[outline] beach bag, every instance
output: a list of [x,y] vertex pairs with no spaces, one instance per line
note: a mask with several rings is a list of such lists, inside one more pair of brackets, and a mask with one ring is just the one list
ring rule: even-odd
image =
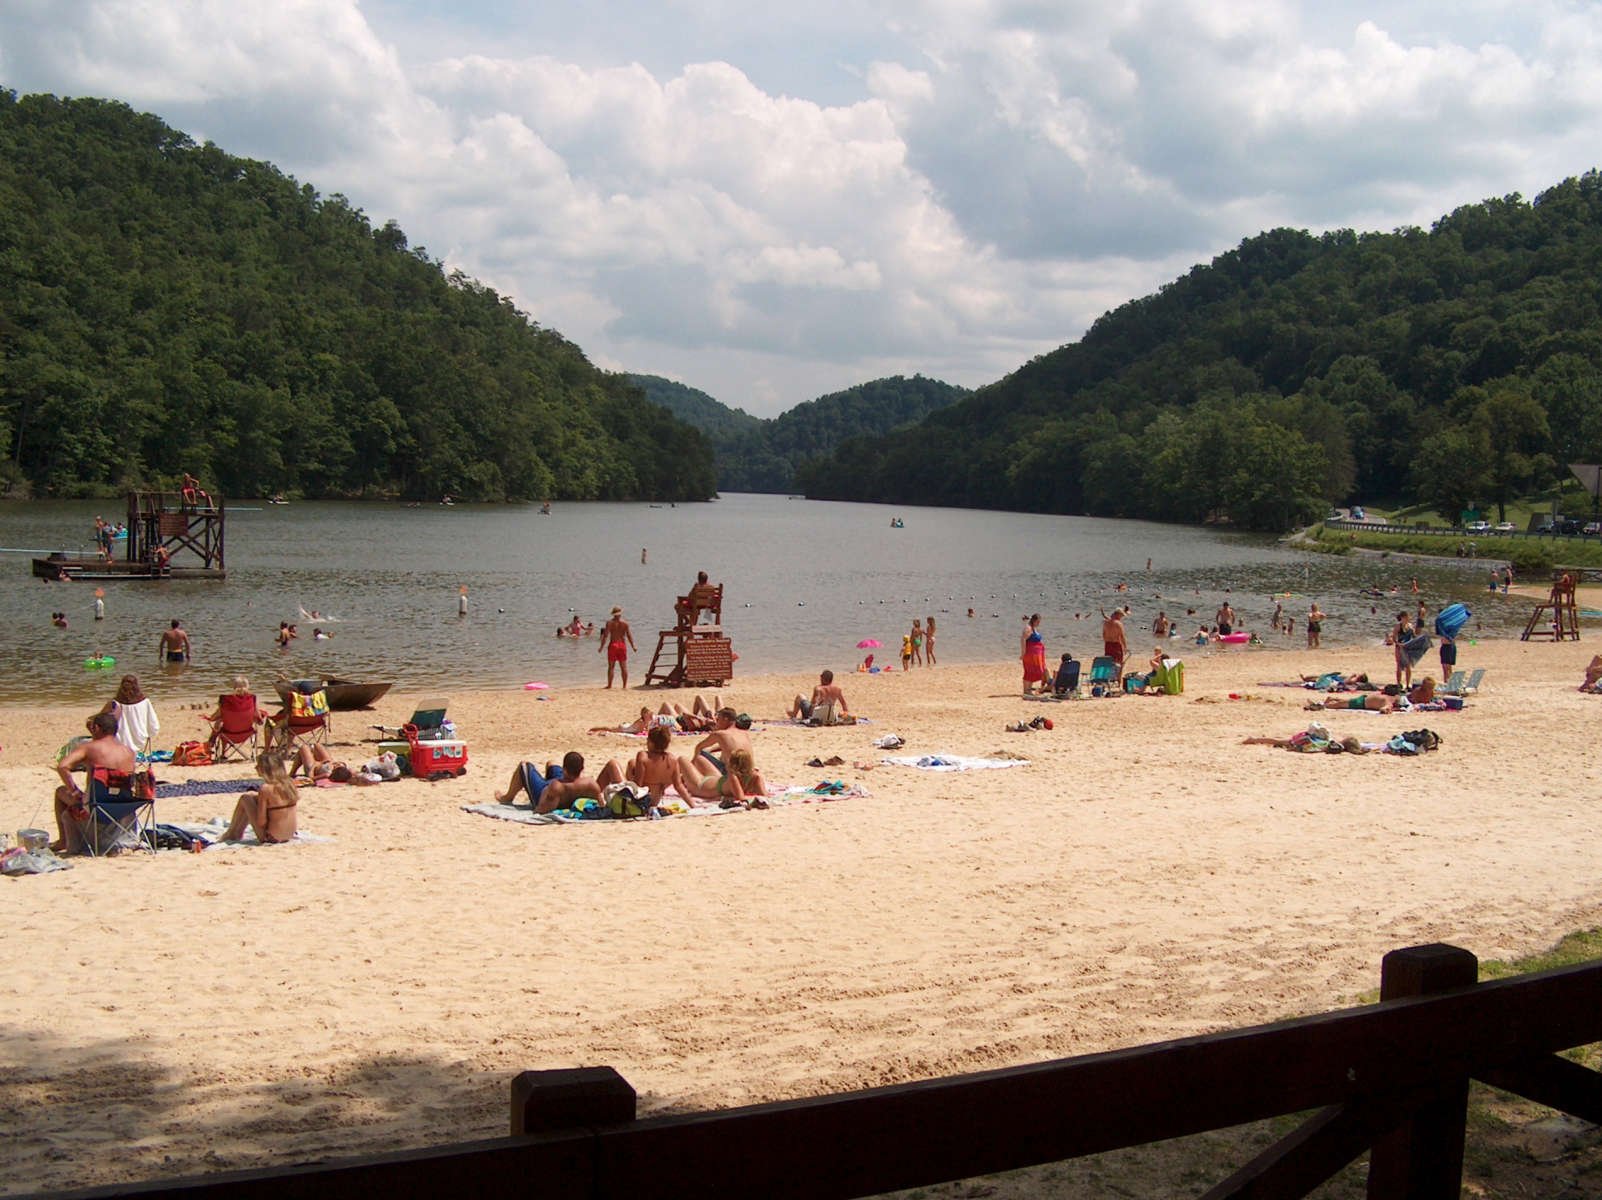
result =
[[134,772],[130,777],[132,793],[136,799],[153,801],[156,797],[158,784],[153,769],[148,768]]
[[203,743],[196,741],[186,741],[178,744],[172,752],[171,762],[177,766],[207,766],[213,764],[212,756]]
[[613,817],[622,819],[643,817],[649,814],[651,804],[649,790],[627,782],[610,785],[606,788],[605,803],[607,809]]

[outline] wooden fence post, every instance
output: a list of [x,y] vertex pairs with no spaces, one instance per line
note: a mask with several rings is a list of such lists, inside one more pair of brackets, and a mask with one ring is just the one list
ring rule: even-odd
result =
[[[1460,1200],[1469,1079],[1465,1076],[1435,1089],[1430,1100],[1417,1109],[1403,1125],[1375,1143],[1371,1153],[1367,1189],[1368,1200]],[[1422,996],[1476,984],[1478,959],[1467,950],[1439,943],[1391,951],[1382,960],[1381,1001]]]
[[630,1122],[636,1118],[636,1092],[615,1069],[607,1066],[564,1069],[525,1071],[515,1077],[511,1086],[511,1135],[516,1136],[569,1130],[584,1126]]

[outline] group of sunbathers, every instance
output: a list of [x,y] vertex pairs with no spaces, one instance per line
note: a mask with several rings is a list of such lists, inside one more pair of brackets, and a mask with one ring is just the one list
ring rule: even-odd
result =
[[542,814],[577,806],[582,799],[601,801],[621,783],[647,790],[650,808],[660,807],[670,787],[690,806],[714,802],[721,808],[766,808],[767,782],[756,768],[748,731],[749,718],[741,728],[741,714],[724,705],[710,715],[711,727],[688,756],[677,756],[669,750],[679,713],[651,714],[644,708],[637,723],[646,733],[647,745],[626,766],[611,758],[594,776],[585,774],[585,759],[579,751],[568,751],[560,764],[546,763],[543,770],[533,762],[522,762],[514,771],[506,791],[496,796],[497,803],[514,804],[525,793],[535,812]]

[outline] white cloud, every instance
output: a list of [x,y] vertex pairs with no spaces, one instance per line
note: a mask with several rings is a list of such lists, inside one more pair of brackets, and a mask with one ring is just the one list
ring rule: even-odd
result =
[[518,5],[463,5],[416,18],[406,0],[294,0],[252,7],[212,0],[9,0],[0,7],[0,65],[8,87],[120,98],[237,154],[269,159],[325,193],[339,192],[497,290],[607,364],[674,375],[752,411],[769,412],[886,372],[921,372],[976,386],[1079,334],[1099,313],[1276,223],[1392,228],[1489,195],[1534,190],[1592,166],[1602,137],[1602,14],[1556,1],[1394,5],[1150,0],[1132,5],[986,0],[812,5],[777,16],[721,0],[665,8],[628,0],[595,0],[578,22],[553,9],[536,22]]

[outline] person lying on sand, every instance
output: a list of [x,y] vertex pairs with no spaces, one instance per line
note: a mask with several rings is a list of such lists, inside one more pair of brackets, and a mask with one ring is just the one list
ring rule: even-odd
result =
[[1309,701],[1305,707],[1310,710],[1327,709],[1354,710],[1365,710],[1386,713],[1395,712],[1399,698],[1380,692],[1347,694],[1326,696],[1323,701]]
[[686,795],[693,799],[716,800],[723,809],[741,806],[748,808],[768,808],[767,802],[763,798],[767,790],[766,782],[755,768],[749,748],[739,748],[731,752],[728,758],[726,771],[721,773],[710,766],[704,767],[704,773],[699,765],[704,759],[683,760],[683,770],[689,778],[691,792]]
[[585,761],[582,754],[576,751],[568,751],[560,765],[547,762],[543,775],[533,762],[525,762],[515,769],[506,792],[495,796],[495,802],[503,804],[514,804],[518,795],[527,792],[535,812],[544,814],[561,808],[571,808],[576,800],[587,797],[599,800],[605,785],[623,781],[623,773],[615,762],[609,762],[597,777],[584,776]]
[[1331,745],[1339,746],[1343,752],[1363,754],[1370,752],[1357,737],[1348,737],[1337,741],[1315,738],[1307,731],[1301,731],[1287,738],[1278,738],[1262,736],[1243,738],[1242,745],[1268,745],[1283,749],[1308,752],[1326,752]]
[[312,746],[302,745],[298,748],[294,764],[289,770],[286,778],[293,779],[297,772],[304,772],[306,781],[314,785],[325,782],[334,785],[347,783],[359,786],[365,786],[381,782],[376,776],[371,778],[364,772],[352,769],[347,763],[333,759],[326,747],[320,744]]

